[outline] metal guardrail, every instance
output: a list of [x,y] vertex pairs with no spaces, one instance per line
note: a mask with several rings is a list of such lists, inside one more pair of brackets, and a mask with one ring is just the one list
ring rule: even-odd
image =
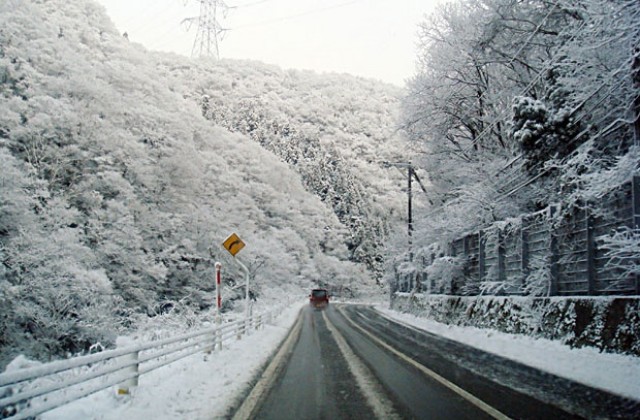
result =
[[165,339],[143,343],[120,349],[109,350],[0,374],[0,418],[14,420],[27,419],[112,386],[119,385],[118,393],[128,393],[130,387],[136,386],[140,376],[184,358],[200,352],[222,349],[223,344],[234,338],[239,339],[253,328],[258,329],[266,323],[273,320],[280,310],[273,310],[266,313],[254,315],[247,319],[243,319]]

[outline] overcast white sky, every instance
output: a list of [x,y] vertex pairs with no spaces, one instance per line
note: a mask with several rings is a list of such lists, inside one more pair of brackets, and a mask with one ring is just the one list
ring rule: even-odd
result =
[[[225,0],[229,9],[225,18],[219,10],[218,20],[223,28],[229,28],[219,46],[221,58],[253,59],[287,68],[342,72],[378,79],[401,86],[415,71],[417,25],[439,0]],[[195,24],[188,33],[182,21],[186,18],[199,16],[200,0],[97,0],[106,7],[109,15],[121,32],[127,32],[131,41],[143,43],[149,49],[171,51],[190,56],[197,29]]]

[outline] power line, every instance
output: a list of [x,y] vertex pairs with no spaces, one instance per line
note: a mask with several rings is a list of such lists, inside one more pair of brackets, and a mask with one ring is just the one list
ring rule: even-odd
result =
[[251,7],[257,5],[262,4],[271,0],[259,0],[257,1],[247,3],[239,4],[232,6],[232,8],[236,8]]
[[364,1],[362,0],[353,0],[329,6],[314,9],[299,13],[238,26],[231,28],[223,28],[218,19],[218,12],[222,11],[224,18],[229,10],[255,6],[271,1],[269,0],[260,0],[229,6],[222,0],[199,0],[200,4],[200,13],[198,17],[187,18],[182,21],[189,29],[194,23],[198,24],[197,32],[192,51],[192,56],[214,56],[217,60],[219,57],[219,41],[221,41],[225,32],[234,29],[240,29],[261,26],[297,19],[306,16],[348,6],[357,3]]
[[314,9],[299,13],[281,17],[257,22],[238,26],[231,29],[240,29],[261,26],[292,20],[302,17],[314,14],[331,10],[348,6],[363,1],[361,0],[352,0],[350,1],[330,6],[323,7]]
[[[522,153],[490,177],[485,182],[491,182],[492,186],[499,194],[496,198],[496,202],[513,194],[538,179],[550,170],[548,168],[526,179],[522,182],[518,181],[517,185],[513,187],[513,179],[523,178],[519,174],[524,166],[524,162],[511,170],[509,175],[505,177],[509,181],[498,184],[492,181],[493,178],[498,176],[516,161],[522,159],[523,155]],[[625,61],[619,68],[612,71],[608,80],[604,80],[602,84],[590,94],[580,102],[580,105],[573,108],[569,114],[572,115],[579,111],[586,102],[594,97],[603,88],[608,84],[610,79],[626,68],[627,64]],[[460,153],[466,154],[483,137],[489,134],[490,130],[500,122],[504,122],[504,109],[503,115],[499,116],[496,120],[482,131],[474,140],[472,145],[464,149],[460,148]],[[525,94],[539,79],[544,74],[545,70],[556,64],[559,60],[557,59],[548,61],[523,90],[521,94]],[[612,93],[616,86],[614,85],[608,89],[603,98],[596,103],[589,112],[584,112],[574,124],[578,123]],[[584,20],[577,28],[572,31],[569,41],[575,38],[586,24]],[[573,144],[579,140],[589,130],[585,130],[572,139],[568,144]],[[543,163],[539,163],[531,169],[536,170],[542,169]],[[551,11],[538,26],[537,30],[549,16]],[[524,48],[524,46],[513,56],[512,61]],[[608,114],[601,122],[607,118],[612,114]],[[530,42],[534,34],[526,42]],[[568,32],[568,29],[562,32]]]
[[[460,154],[461,156],[465,156],[474,149],[480,140],[491,134],[493,129],[500,123],[506,123],[507,112],[508,108],[503,108],[490,124],[487,125],[473,140],[469,146],[458,145],[456,154]],[[515,96],[524,96],[540,79],[548,69],[559,63],[562,58],[558,55],[556,59],[545,62],[543,66],[524,88]],[[555,3],[550,11],[546,14],[526,41],[510,59],[508,63],[511,64],[533,39],[544,23],[550,16],[557,6]],[[564,36],[571,32],[569,39],[565,42],[569,42],[575,38],[586,24],[584,20],[577,28],[568,27],[561,31],[558,37]],[[484,99],[488,93],[487,89],[476,99]],[[497,172],[496,176],[507,168],[506,167]],[[515,158],[515,160],[521,159],[522,154]],[[460,86],[459,92],[463,91],[464,87]],[[448,153],[455,153],[451,151]]]
[[[508,197],[514,194],[521,189],[529,185],[553,169],[553,167],[547,167],[523,182],[519,185],[506,192],[499,195],[495,201],[499,201]],[[619,110],[613,109],[598,121],[587,128],[579,133],[567,143],[567,147],[574,144],[586,134],[591,131],[591,126],[592,125],[596,126],[605,121],[612,116],[619,113]],[[597,133],[595,137],[599,137],[611,130],[619,123],[630,123],[628,121],[618,118]],[[581,121],[584,116],[589,114],[598,107],[602,100],[592,106],[589,112],[585,112],[576,122]],[[561,160],[559,165],[565,164],[572,156],[572,153]],[[599,86],[589,98],[599,91],[606,83],[606,80],[601,86]],[[614,75],[627,64],[629,64],[626,62],[613,72]],[[613,88],[610,88],[606,95],[612,94]],[[539,163],[535,168],[540,169],[543,163]],[[624,83],[620,82],[617,86],[621,86]]]
[[[171,6],[172,0],[169,0],[168,5],[160,12],[153,13],[153,10],[157,10],[158,5],[156,4],[149,6],[144,4],[143,8],[130,14],[127,18],[123,20],[121,24],[119,25],[119,29],[124,30],[131,32],[130,24],[140,21],[140,16],[144,16],[146,21],[148,21],[150,15],[154,17],[163,12]],[[142,24],[146,26],[146,22]]]
[[[507,183],[501,186],[493,183],[490,176],[482,183],[492,182],[494,189],[498,194],[492,198],[492,202],[497,203],[507,198],[536,181],[556,167],[565,164],[572,158],[574,154],[570,154],[565,157],[556,165],[543,168],[544,162],[538,163],[532,170],[539,170],[537,173],[525,178],[516,185],[503,192],[499,192]],[[613,129],[618,123],[632,123],[618,118],[597,133],[595,137],[598,137]],[[591,124],[590,127],[580,132],[567,143],[567,146],[573,145],[591,130]],[[448,208],[443,204],[433,209],[425,215],[422,216],[423,219],[436,215]],[[589,99],[593,98],[600,90],[610,82],[611,78],[607,78],[586,97]],[[618,68],[614,69],[609,73],[611,77],[615,76],[624,68],[630,65],[631,59],[623,62]],[[597,121],[594,125],[598,125],[614,115],[619,113],[619,109],[613,109]],[[601,103],[602,99],[591,106],[589,110],[583,113],[576,123],[582,120],[586,115],[590,115]],[[511,179],[518,172],[522,169],[525,163],[521,163],[517,168],[516,166],[507,178]],[[622,81],[609,88],[604,96],[611,95],[614,89],[624,84]],[[516,161],[521,159],[521,155],[509,162],[508,167]],[[506,168],[504,167],[493,176],[497,176]],[[572,114],[579,110],[579,108],[573,108]]]
[[[497,124],[505,122],[506,113],[506,109],[503,109],[500,115],[475,138],[474,138],[472,143],[464,152],[469,152],[477,145],[480,140],[490,133],[490,130],[496,127]],[[545,63],[540,71],[536,75],[527,85],[526,87],[521,90],[518,96],[524,96],[545,73],[549,69],[560,61],[561,57],[559,57],[556,61],[551,60]],[[586,22],[582,22],[574,32],[570,39],[573,39],[586,24]],[[512,57],[511,63],[522,50],[521,48],[518,53]],[[480,95],[480,99],[486,94],[487,90]]]
[[[126,31],[130,34],[140,33],[150,25],[156,25],[156,19],[165,13],[174,6],[169,2],[164,8],[157,9],[155,13],[147,13],[151,11],[148,10],[140,14],[136,14],[135,17],[144,16],[144,21],[140,25],[129,28],[121,28]],[[168,19],[163,19],[163,23],[168,21]],[[126,24],[127,25],[129,24],[131,19],[129,19]]]
[[[215,55],[216,47],[215,49],[216,41],[221,41],[224,39],[224,32],[228,30],[218,26],[217,30],[215,30],[216,26],[214,23],[207,26],[213,27],[217,35],[223,35],[218,39],[216,40],[215,33],[213,37],[206,33],[206,26],[204,30],[198,28],[199,33],[196,36],[192,50],[192,56],[196,56],[195,51],[200,49],[203,40],[212,39],[213,41],[213,54],[207,53],[207,51],[211,51],[211,47],[207,48],[206,41],[202,49],[205,54],[197,54],[200,55]],[[269,2],[271,0],[258,0],[258,1],[236,4],[232,6],[223,5],[221,8],[223,11],[223,17],[226,17],[226,13],[231,10],[239,9],[256,6]],[[182,20],[181,24],[185,25],[188,31],[196,21],[199,25],[201,16],[211,16],[210,11],[206,10],[202,14],[202,1],[201,3],[201,12],[199,16],[185,19]],[[160,47],[167,44],[164,40],[166,37],[174,32],[176,28],[171,27],[154,41],[151,45],[153,47]],[[189,1],[185,0],[185,4]],[[213,20],[217,20],[214,16]],[[218,51],[218,59],[219,57],[219,49]]]
[[166,39],[169,35],[174,36],[177,30],[181,29],[179,26],[172,26],[164,32],[160,36],[155,37],[154,41],[149,44],[148,45],[150,49],[161,49],[170,44]]
[[[558,59],[548,61],[543,67],[529,83],[520,93],[521,96],[526,94],[542,76],[546,70],[550,69],[553,65],[558,64],[562,58],[562,55],[557,55]],[[490,130],[496,126],[500,122],[504,122],[505,110],[503,109],[502,114],[492,123],[487,127],[475,138],[470,146],[464,151],[465,153],[472,150],[479,140],[488,134]],[[557,2],[549,13],[545,16],[543,20],[538,26],[532,35],[527,41],[512,58],[509,62],[509,64],[513,62],[517,56],[523,51],[525,46],[530,42],[535,34],[550,15],[554,8],[557,7]],[[573,32],[565,43],[571,42],[587,24],[587,20],[583,20]],[[624,12],[624,10],[630,3],[623,4],[615,14]],[[568,28],[560,33],[558,37],[566,35]],[[616,38],[624,36],[624,33],[619,33]],[[481,99],[486,93],[486,91],[479,95]],[[583,101],[583,103],[591,98],[589,97]],[[578,109],[575,109],[570,113],[572,114]],[[607,42],[613,42],[610,38]],[[597,94],[597,89],[593,94],[593,95]],[[600,20],[601,25],[604,18]],[[604,84],[603,84],[600,88],[604,87]],[[619,69],[616,72],[623,70]]]

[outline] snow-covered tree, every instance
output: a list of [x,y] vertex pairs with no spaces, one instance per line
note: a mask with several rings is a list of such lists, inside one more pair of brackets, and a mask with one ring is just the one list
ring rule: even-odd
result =
[[431,176],[430,193],[442,204],[430,212],[422,237],[433,237],[444,233],[447,237],[458,236],[489,222],[543,207],[552,202],[563,200],[585,184],[584,177],[610,167],[613,157],[628,153],[633,139],[633,104],[637,95],[633,82],[634,43],[638,40],[640,6],[634,1],[567,0],[558,2],[494,0],[487,2],[461,0],[443,5],[420,26],[419,71],[411,82],[403,107],[404,126],[409,136],[423,151],[419,163]]
[[[184,58],[151,53],[121,37],[100,6],[90,0],[0,1],[0,283],[0,366],[19,353],[43,359],[81,352],[98,342],[109,346],[115,334],[174,305],[187,314],[209,309],[211,303],[213,261],[223,261],[226,283],[231,286],[244,276],[219,244],[234,230],[248,243],[243,255],[256,277],[251,293],[260,301],[284,291],[297,294],[317,280],[354,290],[375,286],[374,276],[360,264],[348,261],[352,235],[332,210],[305,189],[306,181],[286,163],[299,163],[311,174],[343,152],[352,156],[350,141],[365,156],[350,163],[367,174],[357,178],[344,161],[339,161],[335,194],[326,199],[347,214],[350,204],[368,196],[367,189],[385,191],[383,182],[370,187],[365,181],[370,173],[385,174],[372,159],[389,129],[395,93],[373,82],[362,81],[358,89],[377,91],[381,101],[362,101],[360,107],[385,118],[385,128],[353,113],[348,124],[333,108],[334,101],[346,107],[352,98],[320,96],[322,107],[302,98],[308,84],[321,91],[334,83],[316,75],[290,73],[252,62],[184,62]],[[371,224],[384,226],[384,210],[377,207],[365,210],[376,217]],[[241,98],[261,95],[265,103],[253,108]],[[376,251],[359,245],[361,262]],[[332,174],[313,174],[331,187]],[[380,232],[374,229],[356,240],[364,242]],[[220,121],[210,117],[211,108],[225,115]],[[400,147],[387,147],[386,155],[395,155]],[[343,122],[351,136],[339,134]],[[354,222],[358,235],[367,230]],[[293,82],[305,86],[295,90],[289,88]],[[234,120],[233,110],[243,110]],[[211,102],[207,106],[204,86]]]
[[[640,36],[640,3],[632,0],[561,0],[556,2],[496,0],[485,1],[459,0],[444,4],[421,24],[417,74],[409,83],[409,91],[403,103],[403,127],[421,153],[414,159],[430,176],[429,192],[434,206],[416,217],[417,245],[426,248],[434,243],[454,241],[500,220],[559,204],[559,210],[550,222],[558,222],[570,216],[575,207],[599,200],[638,174],[638,150],[633,146],[638,115],[638,40]],[[533,261],[525,293],[547,294],[551,283],[547,260]],[[611,257],[618,256],[618,265],[634,246],[632,236],[618,232],[601,238]],[[612,218],[604,210],[598,210],[597,217]]]
[[[383,174],[382,162],[386,160],[398,160],[404,141],[394,131],[396,124],[394,109],[397,105],[399,95],[394,88],[351,77],[337,75],[320,78],[301,72],[282,72],[271,67],[265,67],[257,74],[247,72],[240,81],[235,80],[228,85],[225,79],[198,84],[193,88],[199,93],[193,96],[200,104],[204,117],[233,131],[245,134],[278,156],[300,174],[307,190],[319,196],[324,203],[332,208],[338,218],[350,231],[345,243],[351,252],[350,260],[363,263],[379,275],[381,271],[382,247],[389,230],[390,213],[400,205],[399,192],[378,187],[377,179]],[[373,202],[382,195],[389,197],[389,210]]]

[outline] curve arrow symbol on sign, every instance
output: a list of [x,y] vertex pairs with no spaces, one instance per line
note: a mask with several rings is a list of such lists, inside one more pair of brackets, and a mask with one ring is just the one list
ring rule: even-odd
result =
[[224,247],[234,258],[236,254],[245,247],[245,243],[241,240],[237,234],[233,233],[222,243]]

